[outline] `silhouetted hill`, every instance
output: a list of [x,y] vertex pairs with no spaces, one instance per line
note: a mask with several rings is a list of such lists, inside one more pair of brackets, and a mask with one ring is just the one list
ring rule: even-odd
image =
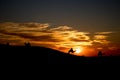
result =
[[25,65],[30,64],[28,65],[33,65],[48,64],[79,64],[77,65],[86,64],[106,64],[104,65],[109,64],[120,64],[120,57],[118,56],[119,57],[115,56],[117,57],[110,56],[112,57],[90,57],[76,56],[68,54],[55,50],[48,48],[43,47],[31,46],[12,46],[4,45],[0,45],[0,52],[2,60],[3,63],[6,64],[17,64],[21,65],[19,64]]

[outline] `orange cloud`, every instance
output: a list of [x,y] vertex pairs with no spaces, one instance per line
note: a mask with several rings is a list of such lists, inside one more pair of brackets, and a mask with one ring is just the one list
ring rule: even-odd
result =
[[114,33],[111,31],[107,31],[109,32],[97,32],[94,34],[102,35]]
[[111,31],[107,32],[96,32],[93,38],[93,44],[96,43],[105,44],[105,45],[110,43],[111,41],[108,40],[108,37],[110,37],[110,34],[114,33]]
[[104,39],[105,39],[109,36],[103,35],[95,35],[94,38],[95,39],[99,40]]
[[[7,22],[5,23],[0,23],[0,43],[10,42],[11,43],[17,45],[24,44],[25,41],[27,41],[31,42],[32,45],[35,45],[49,47],[65,51],[66,50],[72,47],[80,47],[78,46],[84,47],[90,47],[92,48],[88,50],[90,51],[94,51],[93,46],[95,46],[97,48],[103,48],[99,45],[105,45],[110,43],[111,41],[108,40],[109,34],[111,34],[114,32],[95,32],[92,36],[94,37],[92,37],[88,34],[92,34],[89,32],[83,32],[73,29],[73,27],[65,26],[51,26],[47,23],[34,23],[36,22],[22,23]],[[87,49],[89,48],[85,48]]]

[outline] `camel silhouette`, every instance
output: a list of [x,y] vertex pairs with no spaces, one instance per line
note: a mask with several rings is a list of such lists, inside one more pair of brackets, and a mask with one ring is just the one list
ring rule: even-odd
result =
[[68,54],[73,53],[75,52],[72,47],[68,52]]

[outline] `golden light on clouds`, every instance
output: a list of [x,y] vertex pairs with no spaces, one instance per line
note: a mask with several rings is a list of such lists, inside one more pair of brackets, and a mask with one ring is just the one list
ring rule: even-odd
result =
[[106,39],[108,37],[104,35],[95,35],[94,38],[98,40],[99,39]]
[[[85,54],[91,55],[87,53],[88,51],[92,53],[93,51],[94,53],[95,49],[94,47],[96,47],[96,49],[100,47],[100,45],[105,45],[110,43],[112,42],[107,39],[110,36],[108,35],[113,33],[111,31],[107,32],[95,32],[91,37],[90,34],[92,33],[88,32],[84,32],[77,30],[73,29],[73,27],[65,26],[55,26],[53,27],[51,26],[47,23],[36,23],[32,22],[26,23],[21,23],[8,22],[4,23],[0,23],[0,43],[4,43],[9,42],[12,44],[17,45],[22,45],[25,43],[23,42],[29,41],[34,47],[34,45],[48,47],[59,50],[65,52],[66,52],[71,48],[77,49],[76,50],[77,55],[87,55]],[[81,54],[78,54],[79,53]]]
[[114,33],[112,31],[108,31],[106,32],[96,32],[95,34],[103,35],[108,34]]

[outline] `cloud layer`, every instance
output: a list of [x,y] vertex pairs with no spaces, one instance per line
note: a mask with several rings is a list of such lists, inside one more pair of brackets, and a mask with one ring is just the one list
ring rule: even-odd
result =
[[91,33],[89,32],[84,32],[73,29],[73,27],[65,26],[56,26],[52,27],[47,23],[34,23],[36,22],[22,23],[7,22],[5,23],[0,23],[0,43],[4,43],[9,42],[12,44],[16,45],[20,45],[25,44],[23,43],[27,41],[31,42],[32,45],[44,46],[49,47],[62,49],[64,48],[68,48],[76,46],[82,46],[86,47],[91,46],[105,45],[111,43],[107,38],[111,36],[108,35],[114,33],[112,32],[95,32],[91,37]]

